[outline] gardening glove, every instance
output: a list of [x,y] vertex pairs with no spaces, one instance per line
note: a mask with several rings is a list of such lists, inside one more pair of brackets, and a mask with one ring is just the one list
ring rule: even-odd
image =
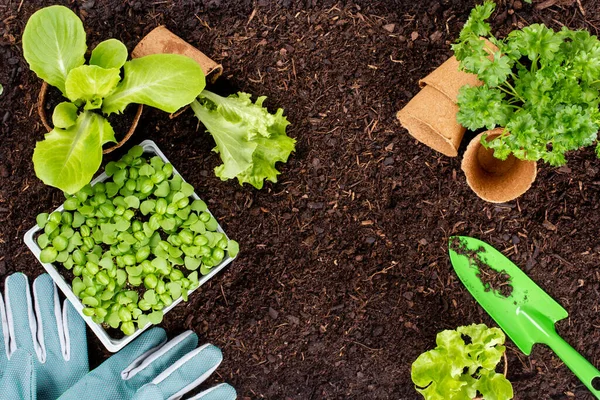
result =
[[[191,331],[186,331],[167,343],[165,331],[160,328],[152,328],[87,375],[61,396],[59,400],[78,400],[89,397],[93,394],[93,398],[99,400],[164,400],[178,399],[199,385],[213,373],[222,361],[221,351],[210,343],[197,348],[198,336]],[[207,390],[192,399],[213,400],[236,400],[236,392],[230,385],[222,384]]]
[[33,283],[33,304],[27,276],[16,272],[5,280],[4,299],[0,293],[0,315],[2,323],[2,331],[0,335],[0,375],[2,376],[0,386],[0,397],[8,399],[23,399],[54,400],[89,372],[85,323],[68,301],[61,307],[56,287],[48,274],[41,275]]

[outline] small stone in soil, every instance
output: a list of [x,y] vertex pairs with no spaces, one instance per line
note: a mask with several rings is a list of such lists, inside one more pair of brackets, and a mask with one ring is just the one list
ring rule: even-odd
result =
[[278,311],[277,311],[271,307],[270,306],[268,312],[270,317],[275,320],[277,319],[279,314]]
[[395,28],[395,24],[391,23],[383,26],[383,29],[391,33],[393,32]]

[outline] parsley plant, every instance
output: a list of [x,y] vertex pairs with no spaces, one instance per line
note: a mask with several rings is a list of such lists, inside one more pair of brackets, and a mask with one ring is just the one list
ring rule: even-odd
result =
[[[452,48],[463,70],[477,74],[484,84],[478,87],[464,86],[459,93],[458,100],[459,110],[457,117],[459,123],[471,130],[482,128],[492,129],[497,126],[506,127],[505,133],[491,141],[481,139],[484,146],[494,149],[494,157],[505,159],[511,154],[520,159],[536,161],[541,159],[554,166],[566,164],[565,153],[596,143],[600,122],[600,113],[598,108],[600,101],[600,41],[587,31],[564,28],[556,32],[542,24],[536,24],[511,32],[506,39],[500,40],[492,36],[490,25],[486,21],[494,11],[496,4],[487,0],[483,4],[475,7]],[[498,51],[491,51],[480,38],[486,38],[497,47]],[[600,157],[600,145],[596,145],[596,152]]]

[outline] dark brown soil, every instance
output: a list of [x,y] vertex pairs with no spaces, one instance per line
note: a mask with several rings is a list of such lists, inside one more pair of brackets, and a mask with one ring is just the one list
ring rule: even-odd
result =
[[[447,158],[417,143],[398,124],[394,115],[418,90],[417,81],[450,56],[449,43],[455,39],[474,2],[454,0],[397,1],[364,0],[354,3],[307,0],[171,1],[89,0],[64,2],[83,17],[91,46],[111,36],[123,40],[129,49],[157,24],[164,24],[223,64],[222,91],[241,90],[268,97],[269,108],[284,107],[292,125],[288,132],[298,140],[297,151],[283,167],[279,182],[260,191],[217,179],[211,170],[220,162],[211,149],[215,145],[188,111],[174,120],[157,110],[145,109],[133,143],[152,138],[202,196],[230,236],[242,244],[239,259],[189,300],[167,315],[163,324],[171,336],[189,328],[223,349],[225,360],[213,381],[226,380],[237,388],[243,399],[419,399],[410,381],[410,365],[420,353],[433,347],[437,331],[478,322],[494,324],[458,281],[449,263],[446,243],[451,234],[478,237],[504,252],[570,312],[570,318],[556,324],[560,334],[593,363],[600,366],[600,247],[597,241],[600,222],[600,167],[592,148],[570,155],[568,167],[552,168],[542,164],[535,185],[517,201],[497,206],[481,201],[468,189],[457,158]],[[0,100],[0,278],[17,270],[34,276],[44,271],[23,244],[22,237],[39,212],[51,210],[63,201],[61,192],[45,186],[34,176],[31,158],[35,143],[45,133],[35,113],[35,101],[41,82],[29,71],[19,43],[26,20],[38,7],[56,2],[4,0],[0,2],[0,81],[5,90]],[[591,399],[586,389],[551,351],[540,344],[528,358],[508,342],[509,379],[513,382],[517,399]],[[596,35],[600,14],[597,0],[547,2],[541,11],[523,2],[503,1],[492,20],[493,29],[506,34],[514,25],[544,22],[558,30],[562,25],[586,28]],[[97,340],[91,340],[90,353],[95,365],[106,355]]]
[[511,276],[507,274],[504,270],[499,271],[495,270],[492,266],[485,262],[480,256],[485,250],[482,246],[475,250],[468,249],[466,243],[457,237],[453,237],[450,241],[449,245],[450,249],[459,255],[465,255],[469,262],[469,267],[476,269],[476,275],[482,283],[486,292],[492,291],[497,293],[504,297],[509,297],[513,291],[513,287],[511,283]]

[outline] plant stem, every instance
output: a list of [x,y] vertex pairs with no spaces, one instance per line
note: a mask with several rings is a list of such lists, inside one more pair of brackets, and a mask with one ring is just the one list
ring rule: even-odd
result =
[[521,102],[525,103],[525,100],[519,95],[514,87],[507,81],[505,81],[504,84],[506,84],[512,91],[512,93],[513,95],[521,100]]

